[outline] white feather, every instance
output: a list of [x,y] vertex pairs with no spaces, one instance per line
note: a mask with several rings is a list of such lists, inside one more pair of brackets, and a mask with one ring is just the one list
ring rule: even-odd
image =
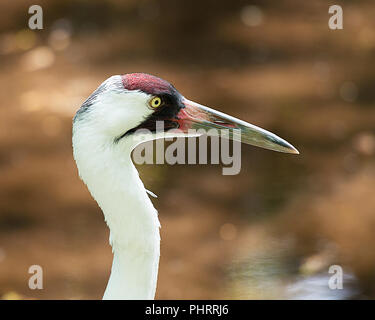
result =
[[147,107],[147,103],[150,98],[147,94],[135,91],[116,91],[114,83],[121,81],[117,75],[103,83],[103,92],[97,96],[93,104],[84,113],[76,117],[73,126],[73,150],[80,176],[101,208],[110,230],[110,242],[112,246],[114,257],[110,278],[103,299],[153,299],[155,294],[160,251],[160,238],[159,231],[160,225],[156,211],[151,202],[136,169],[131,160],[131,153],[134,147],[135,143],[131,136],[122,139],[116,144],[113,139],[141,123],[152,111]]

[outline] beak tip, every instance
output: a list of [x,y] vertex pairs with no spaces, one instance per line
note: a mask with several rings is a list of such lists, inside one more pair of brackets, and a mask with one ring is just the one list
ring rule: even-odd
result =
[[300,153],[296,148],[292,146],[289,152],[289,153],[299,155]]

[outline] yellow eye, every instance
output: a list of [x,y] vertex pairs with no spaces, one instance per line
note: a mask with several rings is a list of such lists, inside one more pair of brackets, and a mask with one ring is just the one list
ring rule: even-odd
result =
[[162,103],[162,101],[160,97],[154,97],[149,103],[152,108],[158,108]]

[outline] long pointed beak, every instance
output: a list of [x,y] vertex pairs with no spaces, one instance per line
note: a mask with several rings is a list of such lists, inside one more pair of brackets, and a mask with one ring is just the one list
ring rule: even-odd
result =
[[[261,128],[223,113],[183,98],[182,102],[185,107],[181,109],[177,116],[180,130],[187,132],[188,129],[205,129],[209,135],[213,131],[220,131],[225,129],[230,132],[228,138],[248,144],[267,149],[286,153],[299,154],[298,150],[285,140],[270,132]],[[216,130],[209,130],[211,129],[218,129]]]

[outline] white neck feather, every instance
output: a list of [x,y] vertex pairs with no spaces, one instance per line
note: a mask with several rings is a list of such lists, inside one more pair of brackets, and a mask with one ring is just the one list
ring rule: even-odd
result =
[[90,144],[90,132],[80,128],[79,132],[74,132],[73,138],[74,154],[81,177],[87,185],[89,190],[103,211],[107,223],[110,229],[110,241],[113,250],[114,258],[110,278],[103,299],[153,299],[155,295],[160,251],[160,237],[159,230],[160,226],[156,211],[152,204],[140,179],[138,173],[131,160],[132,145],[125,140],[120,142],[121,146],[103,140],[101,144],[97,139]]

